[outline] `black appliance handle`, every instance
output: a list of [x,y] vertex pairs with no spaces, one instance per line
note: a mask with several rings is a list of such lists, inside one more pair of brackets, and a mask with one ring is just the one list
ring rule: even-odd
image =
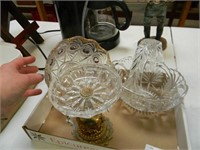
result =
[[[115,21],[116,27],[120,30],[126,30],[129,26],[131,22],[132,17],[132,13],[130,11],[128,7],[124,1],[117,0],[115,1],[110,1],[110,7],[112,8],[113,16]],[[120,24],[118,18],[117,12],[115,6],[117,6],[121,8],[126,20],[125,21],[123,24]]]

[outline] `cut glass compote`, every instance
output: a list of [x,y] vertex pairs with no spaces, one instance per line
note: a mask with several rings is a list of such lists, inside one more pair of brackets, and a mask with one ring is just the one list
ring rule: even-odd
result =
[[108,109],[119,99],[122,85],[120,77],[114,68],[111,62],[108,52],[101,47],[95,40],[89,39],[80,36],[77,36],[62,40],[53,50],[52,50],[47,59],[45,70],[45,82],[49,88],[48,93],[49,98],[54,107],[63,114],[66,115],[67,121],[72,124],[73,130],[73,136],[77,139],[89,143],[101,145],[107,145],[112,136],[112,128],[111,124],[107,118],[103,116],[103,112],[104,112]]
[[67,116],[76,118],[73,124],[73,135],[78,139],[82,141],[94,144],[102,145],[106,145],[112,136],[112,128],[110,123],[108,119],[101,114],[108,109],[119,99],[122,85],[120,77],[114,69],[108,65],[100,64],[86,64],[74,63],[70,68],[68,64],[65,65],[69,67],[61,67],[58,72],[57,77],[52,80],[49,87],[49,98],[51,102],[56,109],[62,113]]

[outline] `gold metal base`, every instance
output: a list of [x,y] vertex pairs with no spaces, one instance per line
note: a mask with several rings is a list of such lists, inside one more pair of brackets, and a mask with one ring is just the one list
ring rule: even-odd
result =
[[110,123],[108,119],[106,118],[101,114],[88,119],[82,118],[76,118],[76,122],[74,125],[74,127],[72,133],[76,139],[77,139],[84,142],[92,144],[104,146],[108,144],[112,137],[112,132],[113,132],[111,123]]

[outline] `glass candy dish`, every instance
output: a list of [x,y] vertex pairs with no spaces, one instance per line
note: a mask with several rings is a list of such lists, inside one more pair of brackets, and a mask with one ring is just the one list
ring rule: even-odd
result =
[[[45,82],[46,82],[48,86],[52,79],[56,77],[57,75],[58,70],[61,66],[63,63],[67,63],[68,65],[72,65],[71,64],[66,62],[79,62],[83,64],[84,63],[92,63],[111,64],[110,59],[108,54],[107,51],[100,47],[98,43],[95,41],[91,39],[87,39],[83,37],[79,36],[76,36],[71,38],[65,39],[58,44],[51,52],[48,57],[47,60],[45,68]],[[65,66],[66,68],[69,66]]]
[[112,106],[113,103],[119,99],[121,89],[122,85],[120,77],[115,70],[108,65],[100,64],[81,64],[79,63],[70,67],[66,67],[65,69],[61,69],[57,75],[57,77],[52,80],[49,87],[49,98],[54,107],[62,113],[71,117],[75,117],[90,118],[105,111]]
[[175,107],[181,103],[188,90],[188,87],[184,78],[179,72],[173,69],[169,68],[163,63],[150,60],[147,60],[143,63],[141,63],[137,65],[138,66],[131,70],[129,78],[123,83],[123,89],[121,95],[121,99],[127,104],[133,108],[139,111],[152,113],[159,112],[167,111]]

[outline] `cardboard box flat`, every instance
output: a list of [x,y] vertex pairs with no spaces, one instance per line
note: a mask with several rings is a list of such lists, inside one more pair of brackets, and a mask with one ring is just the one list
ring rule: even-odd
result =
[[176,108],[176,110],[154,116],[150,116],[147,114],[138,113],[138,112],[130,108],[120,100],[116,103],[113,106],[108,112],[102,114],[109,119],[112,124],[113,130],[113,136],[107,147],[103,147],[94,145],[78,141],[71,135],[72,127],[66,121],[66,117],[55,109],[51,104],[47,96],[46,96],[37,107],[33,112],[26,122],[23,127],[25,131],[32,140],[37,140],[59,145],[71,148],[82,149],[122,149],[144,149],[146,144],[149,144],[162,149],[189,149],[189,142],[187,138],[187,133],[184,126],[185,122],[182,112],[181,107]]
[[[14,103],[7,108],[3,113],[1,117],[0,128],[0,132],[4,131],[3,130],[8,124],[17,111],[18,111],[23,104],[26,99],[28,98],[24,97],[20,98],[22,99],[18,99],[17,98],[16,103]],[[35,85],[31,86],[29,87],[31,88],[35,88]]]
[[27,98],[23,98],[19,100],[20,101],[16,103],[11,105],[9,108],[7,108],[6,112],[5,110],[1,117],[0,128],[0,132],[4,131],[3,130],[7,125],[18,110],[22,105],[26,99]]

